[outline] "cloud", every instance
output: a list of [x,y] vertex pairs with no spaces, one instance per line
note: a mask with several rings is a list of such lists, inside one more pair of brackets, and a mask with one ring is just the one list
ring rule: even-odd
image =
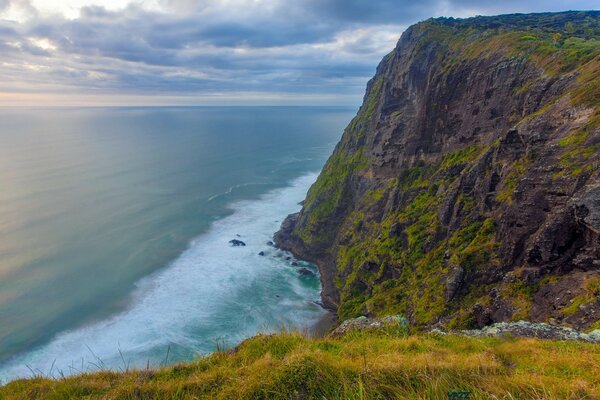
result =
[[241,93],[263,94],[265,98],[321,97],[360,101],[365,84],[380,59],[393,48],[401,32],[410,24],[430,16],[449,15],[454,16],[594,7],[595,1],[523,0],[490,1],[486,0],[423,0],[419,2],[400,0],[298,0],[293,2],[282,0],[157,0],[148,7],[149,2],[101,3],[80,7],[76,18],[63,13],[37,11],[28,0],[0,0],[0,49],[3,55],[0,65],[0,99],[10,98],[6,93],[66,94],[89,97],[90,93],[104,98],[130,96],[162,96],[166,98],[223,98]]

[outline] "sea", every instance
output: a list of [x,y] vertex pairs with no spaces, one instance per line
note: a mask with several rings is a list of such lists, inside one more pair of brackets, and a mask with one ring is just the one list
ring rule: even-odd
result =
[[[320,283],[317,268],[269,245],[285,216],[296,211],[356,110],[352,107],[125,107],[117,108],[0,108],[0,383],[31,376],[60,377],[81,372],[156,367],[195,359],[219,349],[230,347],[251,336],[283,329],[308,330],[326,313],[319,305]],[[301,276],[299,268],[314,270],[314,276]],[[231,246],[232,239],[243,241],[246,246]]]

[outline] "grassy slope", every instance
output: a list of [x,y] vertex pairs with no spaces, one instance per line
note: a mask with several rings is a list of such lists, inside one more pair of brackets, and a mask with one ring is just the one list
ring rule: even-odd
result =
[[339,338],[310,339],[291,333],[258,336],[248,340],[232,351],[220,352],[194,362],[154,371],[100,372],[58,380],[39,378],[12,382],[0,390],[0,399],[59,399],[82,398],[123,399],[184,399],[213,398],[240,399],[293,399],[297,398],[340,399],[446,399],[450,390],[467,390],[471,392],[470,399],[500,398],[505,399],[576,399],[600,397],[600,346],[590,344],[522,339],[470,338],[450,335],[446,336],[433,334],[414,336],[388,330],[368,333],[355,332]]

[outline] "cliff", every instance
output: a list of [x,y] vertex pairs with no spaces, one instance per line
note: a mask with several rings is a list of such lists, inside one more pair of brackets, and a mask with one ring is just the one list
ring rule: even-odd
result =
[[322,300],[343,319],[363,315],[403,314],[415,325],[443,324],[449,327],[478,327],[501,321],[524,319],[571,324],[580,328],[599,328],[600,312],[600,177],[598,171],[600,120],[600,12],[567,12],[463,19],[431,19],[410,27],[401,37],[395,49],[382,60],[368,85],[362,106],[347,128],[315,184],[310,189],[300,213],[289,216],[276,236],[277,245],[319,265],[323,287]]

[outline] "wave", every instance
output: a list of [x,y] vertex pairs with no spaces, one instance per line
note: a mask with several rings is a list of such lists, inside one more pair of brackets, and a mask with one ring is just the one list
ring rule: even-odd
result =
[[[254,201],[242,201],[231,204],[232,214],[213,223],[209,231],[192,241],[190,247],[166,268],[139,281],[128,309],[107,319],[92,323],[86,326],[58,334],[47,344],[25,353],[17,355],[0,366],[0,379],[4,382],[35,373],[53,377],[101,369],[142,368],[146,366],[193,359],[196,355],[214,351],[216,344],[230,346],[261,331],[274,331],[284,326],[302,329],[314,324],[325,313],[317,304],[320,288],[318,277],[299,277],[291,256],[267,245],[285,216],[298,209],[298,204],[316,177],[316,173],[297,178],[287,187],[271,191]],[[232,247],[228,241],[235,238],[244,241],[246,246]]]
[[269,183],[254,183],[250,182],[252,183],[247,183],[230,186],[227,191],[210,196],[206,201],[209,202],[221,197],[231,195],[235,190],[246,187],[253,186],[260,186],[269,185]]

